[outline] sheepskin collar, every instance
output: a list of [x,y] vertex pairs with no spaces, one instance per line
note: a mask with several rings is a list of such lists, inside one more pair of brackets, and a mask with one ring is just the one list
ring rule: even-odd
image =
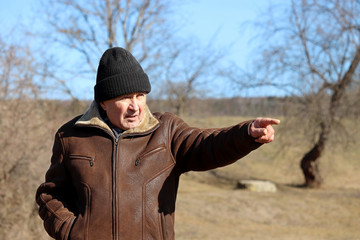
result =
[[[93,101],[88,109],[80,118],[75,124],[77,126],[88,126],[99,127],[107,130],[111,132],[113,131],[111,129],[101,116],[99,109],[101,107],[94,101]],[[147,105],[146,105],[144,109],[144,118],[138,126],[134,128],[124,131],[123,134],[133,134],[144,133],[154,129],[158,126],[159,122],[159,120],[154,117],[150,111]]]

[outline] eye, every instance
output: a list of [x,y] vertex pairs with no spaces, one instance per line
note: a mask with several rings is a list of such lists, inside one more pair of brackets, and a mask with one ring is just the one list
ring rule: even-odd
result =
[[145,97],[145,94],[144,93],[140,93],[135,96],[139,99],[141,99]]
[[132,95],[126,95],[122,96],[119,98],[121,100],[125,100],[133,98],[132,97]]

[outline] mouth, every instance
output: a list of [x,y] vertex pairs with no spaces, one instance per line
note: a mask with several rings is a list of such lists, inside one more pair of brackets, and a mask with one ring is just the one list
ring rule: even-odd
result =
[[131,121],[133,121],[137,120],[138,116],[139,115],[129,115],[124,118]]

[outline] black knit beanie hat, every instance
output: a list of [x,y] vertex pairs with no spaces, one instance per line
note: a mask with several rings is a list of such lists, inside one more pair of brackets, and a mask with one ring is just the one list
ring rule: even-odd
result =
[[100,60],[97,72],[96,84],[94,88],[94,98],[97,103],[124,95],[138,92],[145,93],[149,93],[151,90],[151,86],[147,75],[138,62],[130,52],[120,47],[114,47],[105,51]]

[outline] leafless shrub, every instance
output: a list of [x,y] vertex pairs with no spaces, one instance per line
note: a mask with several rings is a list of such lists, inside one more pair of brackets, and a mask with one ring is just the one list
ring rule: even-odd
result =
[[39,176],[43,176],[45,166],[39,161],[47,152],[50,138],[49,131],[52,127],[47,121],[46,109],[37,98],[39,87],[35,84],[36,64],[28,48],[16,45],[10,45],[0,41],[0,130],[1,134],[0,143],[0,232],[3,239],[41,239],[42,232],[37,226],[41,226],[38,218],[34,218],[36,211],[34,200],[34,194],[36,187],[40,181]]

